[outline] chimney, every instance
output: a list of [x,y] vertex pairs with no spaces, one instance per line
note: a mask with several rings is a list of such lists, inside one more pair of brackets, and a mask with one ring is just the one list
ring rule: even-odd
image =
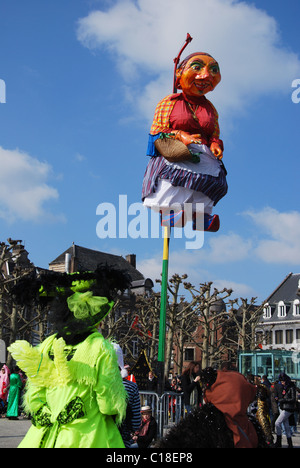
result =
[[66,253],[65,256],[65,271],[66,273],[70,273],[70,267],[71,259],[71,255],[70,253]]
[[136,255],[134,254],[130,254],[126,256],[126,259],[129,264],[135,268],[136,268]]

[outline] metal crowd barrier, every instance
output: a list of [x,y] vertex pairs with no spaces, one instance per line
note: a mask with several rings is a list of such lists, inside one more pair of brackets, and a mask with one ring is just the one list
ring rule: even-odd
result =
[[170,392],[166,392],[160,396],[156,393],[148,391],[140,391],[141,406],[145,406],[147,405],[151,407],[153,416],[156,420],[158,426],[158,430],[157,437],[159,438],[163,437],[165,430],[173,425],[177,424],[186,414],[184,405],[183,400],[183,393]]

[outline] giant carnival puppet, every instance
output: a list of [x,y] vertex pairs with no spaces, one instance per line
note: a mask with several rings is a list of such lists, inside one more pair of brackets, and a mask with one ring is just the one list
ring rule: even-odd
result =
[[[195,229],[197,225],[197,218],[204,215],[204,230],[215,232],[219,229],[219,216],[213,213],[214,207],[227,192],[226,171],[222,162],[223,152],[223,143],[220,137],[218,114],[215,108],[205,95],[215,89],[221,79],[220,69],[216,60],[210,55],[204,52],[196,52],[189,55],[179,63],[181,52],[192,39],[188,33],[186,43],[175,60],[174,81],[173,94],[168,95],[159,102],[156,108],[150,133],[147,153],[151,158],[148,164],[143,181],[142,198],[145,206],[162,213],[170,211],[170,207],[179,207],[175,212],[174,226],[178,222],[182,224],[192,218]],[[183,208],[185,203],[192,207],[191,215],[187,218]],[[177,93],[177,88],[182,91]]]
[[50,272],[26,278],[18,283],[13,292],[15,301],[20,304],[33,303],[50,307],[50,322],[53,326],[53,333],[35,348],[26,341],[17,341],[10,346],[9,350],[21,369],[27,374],[28,379],[24,400],[26,412],[30,414],[32,425],[19,447],[24,448],[125,448],[118,427],[126,416],[127,396],[119,370],[116,353],[113,344],[99,333],[99,325],[103,319],[112,309],[117,292],[129,288],[130,280],[124,272],[107,266],[100,266],[93,272],[66,274]]

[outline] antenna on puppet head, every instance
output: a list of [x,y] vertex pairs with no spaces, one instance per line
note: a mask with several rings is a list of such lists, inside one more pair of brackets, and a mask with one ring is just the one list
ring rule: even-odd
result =
[[193,39],[190,35],[191,34],[187,33],[186,41],[185,42],[179,53],[175,59],[174,60],[175,65],[174,69],[173,84],[173,93],[175,93],[177,92],[176,83],[176,70],[180,60],[181,55],[184,50],[187,46]]

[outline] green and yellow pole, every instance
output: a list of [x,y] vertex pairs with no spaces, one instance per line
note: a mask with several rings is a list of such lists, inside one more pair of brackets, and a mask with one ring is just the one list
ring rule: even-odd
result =
[[165,353],[166,324],[167,295],[168,279],[169,248],[170,238],[170,227],[165,225],[164,232],[164,237],[163,258],[162,271],[161,294],[160,312],[159,335],[158,358],[158,368],[159,394],[162,394],[164,390],[165,374],[164,376]]

